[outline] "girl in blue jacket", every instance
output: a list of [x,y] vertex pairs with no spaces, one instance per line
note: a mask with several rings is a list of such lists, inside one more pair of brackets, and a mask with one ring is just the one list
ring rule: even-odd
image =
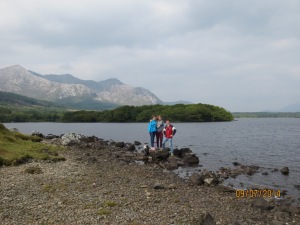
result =
[[152,120],[151,118],[149,125],[148,126],[148,131],[150,135],[150,140],[151,146],[153,149],[154,145],[154,138],[156,134],[157,129],[156,126],[156,116],[152,116]]

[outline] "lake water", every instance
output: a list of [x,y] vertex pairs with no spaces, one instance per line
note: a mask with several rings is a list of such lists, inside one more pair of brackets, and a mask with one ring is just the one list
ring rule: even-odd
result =
[[[199,156],[202,169],[206,169],[215,171],[221,167],[233,167],[232,162],[236,161],[245,165],[257,165],[261,167],[260,172],[252,176],[239,176],[235,179],[230,179],[226,180],[225,184],[233,184],[235,188],[241,188],[241,181],[245,188],[258,185],[275,189],[287,190],[289,195],[300,198],[300,191],[293,186],[300,185],[300,119],[294,118],[262,118],[260,119],[241,119],[231,122],[205,123],[176,123],[172,124],[177,128],[177,133],[174,138],[174,145],[178,147],[189,147]],[[137,140],[143,143],[149,143],[149,135],[147,132],[147,123],[6,123],[5,126],[9,128],[17,128],[21,132],[30,134],[33,131],[38,131],[44,134],[54,134],[58,135],[70,132],[78,133],[90,136],[94,135],[101,138],[108,140],[131,142]],[[272,169],[276,168],[280,169],[285,166],[288,166],[290,170],[289,176],[285,176],[278,172],[271,172]],[[192,173],[194,169],[184,169],[183,172]],[[266,171],[269,173],[268,177],[260,174]]]

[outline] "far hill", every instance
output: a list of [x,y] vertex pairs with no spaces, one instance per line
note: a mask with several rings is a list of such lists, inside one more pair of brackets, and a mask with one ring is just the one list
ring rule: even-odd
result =
[[25,107],[47,107],[64,108],[60,105],[52,102],[41,100],[35,99],[24,96],[18,94],[5,92],[0,91],[0,106],[20,107],[24,106]]

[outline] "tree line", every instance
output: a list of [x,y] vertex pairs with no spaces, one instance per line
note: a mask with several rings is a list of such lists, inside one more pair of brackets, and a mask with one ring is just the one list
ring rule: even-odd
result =
[[172,105],[173,106],[163,105],[131,106],[123,106],[112,110],[98,111],[88,111],[84,110],[78,111],[60,111],[50,110],[48,111],[44,108],[40,109],[36,108],[27,109],[25,108],[16,110],[12,108],[2,107],[0,105],[0,122],[40,122],[44,121],[53,122],[144,122],[149,121],[151,115],[161,115],[165,118],[169,118],[171,121],[182,122],[204,122],[227,121],[232,121],[233,117],[231,113],[220,107],[206,104],[194,104],[186,105],[182,104]]
[[223,108],[216,106],[205,104],[191,104],[187,105],[181,104],[180,104],[170,106],[166,105],[156,105],[134,106],[124,106],[117,108],[113,110],[108,110],[100,112],[98,111],[85,111],[67,112],[63,114],[62,119],[63,122],[142,122],[149,121],[151,115],[161,115],[165,118],[169,118],[171,121],[182,122],[205,122],[228,121],[232,121],[233,117],[231,113]]

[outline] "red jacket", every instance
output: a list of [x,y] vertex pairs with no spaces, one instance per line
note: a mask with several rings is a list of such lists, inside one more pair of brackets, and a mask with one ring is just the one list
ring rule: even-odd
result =
[[166,138],[171,138],[175,135],[176,131],[176,128],[172,125],[171,124],[168,126],[166,125],[163,131],[164,134]]

